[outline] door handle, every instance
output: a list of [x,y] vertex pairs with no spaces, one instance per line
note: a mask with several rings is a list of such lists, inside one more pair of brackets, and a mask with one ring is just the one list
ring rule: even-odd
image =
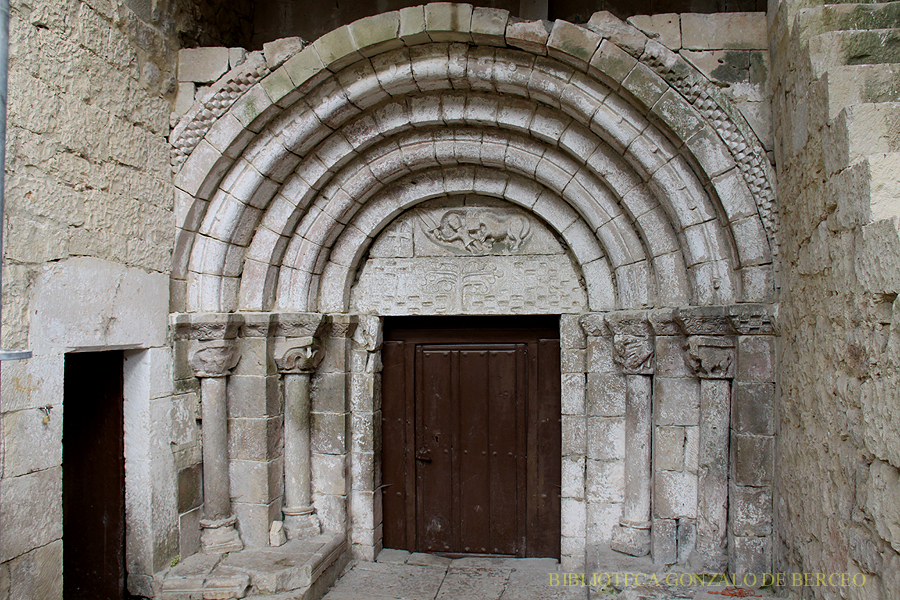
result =
[[431,451],[426,448],[420,448],[416,453],[415,459],[424,462],[431,462],[432,460],[431,455]]

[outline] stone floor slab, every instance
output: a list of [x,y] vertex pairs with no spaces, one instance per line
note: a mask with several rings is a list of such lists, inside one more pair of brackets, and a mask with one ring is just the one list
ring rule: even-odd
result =
[[490,568],[461,568],[451,566],[441,586],[436,600],[499,600],[505,589],[512,569]]
[[410,552],[404,550],[384,549],[377,555],[376,562],[380,563],[395,564],[405,564],[410,554]]
[[349,600],[353,599],[368,600],[435,600],[446,573],[446,568],[361,562],[348,569],[326,596],[326,600]]
[[424,566],[449,567],[452,561],[452,559],[431,554],[421,553],[411,553],[406,561],[406,564],[413,565]]

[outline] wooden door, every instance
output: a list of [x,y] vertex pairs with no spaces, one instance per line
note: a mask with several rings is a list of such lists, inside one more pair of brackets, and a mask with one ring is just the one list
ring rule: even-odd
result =
[[538,327],[522,328],[528,321],[492,318],[489,327],[480,319],[402,320],[397,327],[387,327],[383,358],[383,470],[384,546],[426,552],[559,557],[560,430],[558,325],[538,318]]
[[63,442],[63,593],[65,600],[119,600],[125,597],[124,535],[125,527],[123,407],[123,353],[119,351],[69,354],[65,358]]

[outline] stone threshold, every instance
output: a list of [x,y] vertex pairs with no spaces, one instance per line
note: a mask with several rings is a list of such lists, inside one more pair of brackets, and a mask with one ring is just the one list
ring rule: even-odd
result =
[[221,555],[194,554],[170,569],[155,575],[155,600],[224,600],[263,597],[273,600],[318,600],[332,584],[348,561],[348,546],[344,534],[334,536],[324,535],[289,541],[282,546],[250,548]]

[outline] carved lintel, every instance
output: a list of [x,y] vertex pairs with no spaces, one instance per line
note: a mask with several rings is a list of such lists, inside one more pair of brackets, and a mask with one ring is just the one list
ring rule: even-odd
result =
[[688,338],[688,359],[697,376],[704,379],[731,379],[734,375],[735,352],[734,341],[728,337],[692,336]]
[[603,313],[588,313],[583,315],[579,319],[579,324],[587,336],[597,337],[610,335],[610,330],[605,321]]
[[318,340],[312,337],[297,339],[298,344],[286,351],[280,359],[276,359],[276,365],[280,373],[312,373],[324,357],[324,352]]
[[240,359],[240,352],[234,341],[222,340],[208,342],[203,342],[191,357],[189,362],[194,372],[196,377],[218,378],[227,376],[230,370],[236,366]]
[[653,371],[654,345],[651,336],[643,336],[624,334],[616,334],[614,338],[615,361],[622,369],[625,374],[652,375]]

